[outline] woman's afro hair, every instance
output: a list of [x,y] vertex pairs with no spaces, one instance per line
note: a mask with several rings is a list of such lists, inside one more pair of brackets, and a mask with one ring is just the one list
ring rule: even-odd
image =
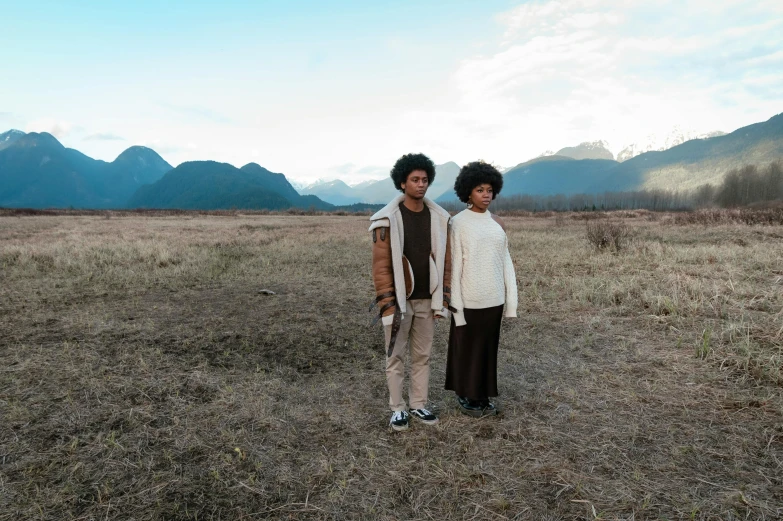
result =
[[433,183],[436,175],[434,163],[424,154],[419,153],[417,154],[406,154],[399,158],[390,172],[390,176],[394,183],[395,187],[402,192],[401,184],[406,182],[410,173],[416,170],[422,170],[426,172],[428,176],[428,181],[430,185]]
[[503,178],[500,172],[493,166],[482,161],[478,161],[469,163],[462,167],[455,181],[454,188],[457,196],[462,203],[467,203],[474,188],[483,184],[490,184],[493,189],[493,200],[500,192],[503,185]]

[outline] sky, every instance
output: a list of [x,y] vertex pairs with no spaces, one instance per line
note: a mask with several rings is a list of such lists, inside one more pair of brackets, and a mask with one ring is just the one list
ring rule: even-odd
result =
[[385,177],[396,159],[407,152],[424,152],[438,164],[482,159],[503,167],[513,166],[545,152],[587,141],[606,140],[614,154],[629,144],[668,134],[676,127],[690,132],[731,131],[783,112],[783,1],[658,0],[420,1],[183,1],[0,1],[3,44],[0,54],[0,130],[47,131],[67,146],[109,162],[131,145],[148,145],[174,166],[189,160],[215,160],[241,166],[252,161],[301,183],[337,178],[352,182]]

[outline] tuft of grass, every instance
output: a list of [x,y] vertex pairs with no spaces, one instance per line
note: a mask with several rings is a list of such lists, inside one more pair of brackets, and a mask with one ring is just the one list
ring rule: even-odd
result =
[[696,350],[696,357],[703,360],[707,358],[711,351],[711,346],[712,330],[709,328],[705,328],[701,334],[701,338]]
[[628,225],[622,222],[613,221],[601,219],[586,223],[586,237],[589,244],[599,251],[609,251],[618,252],[626,248],[631,238],[631,230]]

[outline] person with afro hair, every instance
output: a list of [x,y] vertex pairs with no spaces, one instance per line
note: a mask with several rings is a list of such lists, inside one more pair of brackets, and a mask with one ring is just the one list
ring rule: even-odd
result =
[[418,171],[426,174],[427,180],[427,186],[431,186],[435,179],[436,173],[434,164],[430,158],[423,154],[419,153],[415,154],[406,154],[399,158],[390,172],[390,176],[397,190],[401,192],[405,193],[404,185],[411,173]]
[[494,166],[478,160],[462,167],[454,184],[455,193],[461,201],[467,204],[467,208],[452,218],[450,231],[451,263],[451,305],[452,317],[448,347],[445,388],[456,392],[461,412],[476,417],[497,413],[496,405],[489,398],[498,396],[497,381],[497,358],[502,317],[516,317],[518,300],[516,277],[508,245],[508,239],[503,221],[487,209],[502,189],[503,177]]
[[[395,431],[407,430],[410,415],[428,426],[437,423],[439,418],[427,408],[430,364],[435,318],[448,317],[450,268],[451,257],[448,251],[448,223],[451,215],[424,195],[435,177],[435,166],[429,158],[422,154],[407,154],[398,159],[391,171],[391,178],[396,188],[402,193],[371,218],[372,258],[372,273],[376,295],[371,311],[376,304],[381,308],[376,319],[383,322],[387,356],[386,361],[386,373],[391,413],[390,426]],[[409,410],[403,398],[405,359],[410,350],[410,365]]]

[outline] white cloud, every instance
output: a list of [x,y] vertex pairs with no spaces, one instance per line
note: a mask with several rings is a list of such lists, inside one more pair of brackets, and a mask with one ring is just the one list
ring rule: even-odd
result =
[[97,132],[99,133],[90,134],[83,139],[86,141],[124,141],[124,138],[115,134],[108,132]]
[[136,145],[149,148],[162,155],[168,155],[170,154],[176,157],[192,152],[196,152],[199,148],[196,144],[189,142],[185,144],[159,139],[149,139],[137,142]]
[[475,150],[487,159],[508,165],[538,155],[541,151],[598,139],[608,140],[616,153],[625,145],[653,133],[665,133],[677,126],[697,132],[716,130],[731,131],[743,125],[763,120],[783,109],[783,67],[774,66],[783,62],[783,2],[758,2],[749,8],[745,2],[669,1],[654,4],[635,0],[553,0],[526,3],[497,17],[505,29],[494,53],[463,59],[450,82],[459,100],[452,111],[407,113],[408,121],[421,121],[443,141],[463,144],[462,151]]
[[61,139],[69,134],[75,128],[70,122],[57,120],[50,118],[43,118],[31,121],[26,125],[25,130],[27,132],[46,132],[52,135],[58,139]]

